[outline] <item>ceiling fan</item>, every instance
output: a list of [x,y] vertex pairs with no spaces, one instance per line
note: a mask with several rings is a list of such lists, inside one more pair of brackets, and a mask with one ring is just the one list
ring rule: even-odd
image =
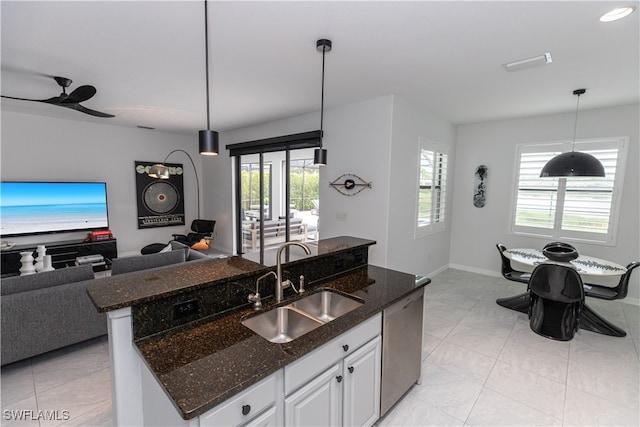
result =
[[80,86],[67,95],[66,90],[71,84],[73,80],[63,77],[56,76],[52,78],[62,87],[62,93],[58,96],[43,100],[22,98],[0,95],[3,98],[39,102],[46,103],[72,109],[90,115],[103,118],[110,118],[115,116],[111,114],[101,112],[83,107],[80,103],[92,98],[96,93],[96,87],[89,85]]

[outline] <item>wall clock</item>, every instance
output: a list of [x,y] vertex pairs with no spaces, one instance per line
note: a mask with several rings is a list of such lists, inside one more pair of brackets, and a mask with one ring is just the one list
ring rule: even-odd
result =
[[358,176],[354,174],[344,174],[339,177],[329,184],[331,186],[343,195],[350,196],[357,194],[366,188],[372,188],[372,183],[364,180]]

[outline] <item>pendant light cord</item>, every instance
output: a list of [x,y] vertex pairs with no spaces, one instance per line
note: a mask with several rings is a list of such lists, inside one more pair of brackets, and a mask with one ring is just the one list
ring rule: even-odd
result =
[[322,75],[321,96],[321,116],[320,127],[321,133],[323,130],[323,124],[324,102],[324,94],[325,72],[325,58],[326,46],[323,46],[322,54]]
[[207,8],[207,0],[204,0],[205,18],[205,59],[206,95],[207,124],[207,130],[210,130],[210,117],[209,94],[209,55],[208,50],[209,52],[208,43],[208,24],[207,15],[208,17]]
[[575,146],[577,130],[578,119],[579,109],[580,95],[582,94],[576,94],[578,99],[577,98],[577,103],[575,119],[574,124],[574,133],[573,138],[572,151],[575,151]]

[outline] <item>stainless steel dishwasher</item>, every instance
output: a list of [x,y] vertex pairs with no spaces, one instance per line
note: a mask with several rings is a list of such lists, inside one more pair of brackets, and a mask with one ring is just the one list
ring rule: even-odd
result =
[[[380,416],[384,416],[389,409],[399,400],[410,387],[420,379],[421,369],[423,318],[423,302],[424,288],[421,288],[383,311],[382,362],[381,404]],[[417,276],[416,283],[425,278]]]

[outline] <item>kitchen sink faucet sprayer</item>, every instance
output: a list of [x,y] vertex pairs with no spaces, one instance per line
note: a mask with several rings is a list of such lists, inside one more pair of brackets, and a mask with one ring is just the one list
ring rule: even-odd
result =
[[[304,250],[307,255],[311,255],[311,251],[309,247],[305,244],[300,242],[295,241],[287,242],[280,245],[277,251],[276,258],[277,265],[276,270],[277,279],[275,293],[277,304],[283,300],[283,289],[289,286],[292,286],[292,282],[290,280],[282,281],[282,276],[281,255],[282,251],[289,246],[298,246],[304,249]],[[303,291],[302,287],[300,291]]]

